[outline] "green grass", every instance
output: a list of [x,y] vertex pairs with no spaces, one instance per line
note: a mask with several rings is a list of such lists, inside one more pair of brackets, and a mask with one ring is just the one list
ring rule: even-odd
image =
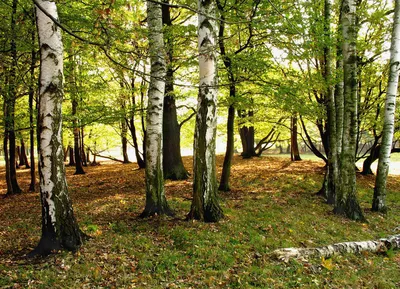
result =
[[[84,184],[71,186],[77,216],[82,229],[93,237],[76,253],[63,252],[35,262],[18,257],[28,251],[26,244],[34,245],[40,234],[38,221],[28,216],[15,217],[10,226],[0,228],[0,245],[4,244],[0,257],[0,288],[324,288],[398,288],[400,284],[400,254],[394,251],[383,254],[371,254],[335,256],[330,259],[332,266],[327,269],[320,258],[312,259],[305,262],[293,261],[286,263],[275,260],[271,255],[272,250],[284,247],[322,246],[337,242],[375,239],[395,233],[393,229],[399,226],[400,212],[400,192],[393,189],[400,180],[393,178],[387,200],[391,209],[386,216],[368,211],[371,198],[373,179],[363,178],[359,183],[360,202],[364,208],[369,223],[364,224],[333,215],[332,208],[313,195],[321,185],[322,178],[321,169],[311,170],[316,164],[311,162],[289,163],[285,160],[266,158],[245,161],[235,158],[235,177],[232,181],[233,192],[221,194],[221,203],[226,217],[217,224],[184,221],[185,214],[189,211],[190,203],[187,196],[191,190],[189,182],[170,182],[166,188],[171,207],[178,213],[175,218],[158,217],[144,220],[135,217],[141,212],[143,201],[138,194],[120,189],[116,198],[93,198],[98,191],[79,190]],[[92,193],[93,201],[79,200]],[[34,237],[29,241],[23,240],[23,233]],[[91,168],[90,174],[94,175],[99,168]],[[3,212],[1,217],[8,216],[11,211]],[[132,186],[127,181],[126,188]],[[89,210],[87,206],[96,206]]]

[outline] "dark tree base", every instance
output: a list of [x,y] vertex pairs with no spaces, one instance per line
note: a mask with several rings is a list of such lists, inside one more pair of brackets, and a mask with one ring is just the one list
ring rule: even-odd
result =
[[42,236],[36,248],[26,256],[29,258],[32,258],[40,256],[47,256],[51,254],[55,254],[61,250],[65,250],[73,252],[77,251],[84,241],[90,238],[80,230],[79,238],[75,238],[71,236],[62,242],[59,241],[55,238],[51,236]]
[[35,192],[35,184],[30,184],[29,188],[29,192]]
[[388,210],[388,207],[386,206],[380,206],[380,204],[379,200],[376,196],[376,191],[374,191],[374,195],[372,203],[372,208],[370,209],[374,212],[378,212],[381,213],[386,214]]
[[81,170],[76,170],[74,174],[75,175],[82,175],[86,174],[85,171]]
[[223,218],[224,217],[223,212],[219,205],[211,204],[211,205],[206,208],[205,208],[204,212],[200,212],[196,209],[192,207],[191,211],[189,213],[186,218],[186,220],[196,220],[203,221],[209,223],[213,223],[217,222]]
[[380,208],[376,203],[377,202],[373,202],[371,210],[374,212],[378,212],[384,214],[386,214],[388,211],[388,207],[385,206]]
[[218,188],[219,191],[227,192],[231,191],[229,184],[225,183],[220,183],[219,187]]
[[363,212],[358,202],[353,198],[348,198],[348,200],[344,203],[340,204],[334,208],[334,212],[335,214],[344,216],[352,220],[362,222],[367,222],[367,221],[364,216]]
[[20,194],[23,192],[19,187],[18,189],[14,189],[12,193],[8,191],[7,192],[5,196],[11,196],[15,195]]
[[161,207],[152,206],[151,208],[146,207],[143,212],[138,216],[141,218],[146,218],[156,216],[164,215],[173,217],[175,214],[168,206],[159,208]]
[[185,180],[189,178],[189,173],[183,168],[179,169],[171,170],[164,170],[164,179],[175,180]]

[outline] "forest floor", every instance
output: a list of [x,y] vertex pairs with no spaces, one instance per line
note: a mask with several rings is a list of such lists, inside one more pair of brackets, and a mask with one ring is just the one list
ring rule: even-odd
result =
[[[235,155],[233,162],[231,192],[221,194],[221,204],[226,217],[217,224],[184,221],[191,204],[192,180],[182,181],[167,181],[165,185],[168,202],[177,214],[174,218],[156,217],[149,219],[138,219],[139,215],[144,207],[144,171],[136,169],[136,164],[123,165],[118,163],[104,162],[99,166],[85,168],[87,175],[73,175],[73,168],[67,168],[67,178],[76,216],[83,231],[93,237],[75,253],[62,252],[40,260],[28,260],[23,257],[34,248],[40,237],[41,207],[38,193],[25,193],[16,196],[5,198],[4,168],[0,168],[0,288],[297,288],[400,288],[400,252],[392,251],[382,254],[341,255],[326,259],[314,259],[284,263],[274,259],[270,253],[275,249],[285,247],[316,247],[338,242],[376,239],[399,233],[400,207],[400,176],[389,176],[388,203],[390,210],[386,216],[371,212],[370,208],[375,176],[358,176],[358,192],[368,223],[354,222],[333,214],[332,208],[315,195],[321,185],[324,170],[322,162],[310,161],[291,162],[288,158],[266,157],[244,160]],[[27,190],[29,182],[29,170],[18,170],[18,176],[21,187]],[[184,157],[185,166],[192,172],[191,158]],[[221,167],[222,157],[218,156],[218,167]]]

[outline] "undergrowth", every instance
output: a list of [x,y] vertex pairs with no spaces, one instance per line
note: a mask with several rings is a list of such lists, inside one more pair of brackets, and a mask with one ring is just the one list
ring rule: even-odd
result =
[[[83,231],[92,237],[77,253],[61,252],[43,259],[27,260],[23,256],[35,247],[40,237],[40,201],[37,193],[26,193],[13,197],[0,199],[0,288],[396,288],[400,287],[400,253],[393,251],[383,254],[371,254],[335,256],[329,259],[312,259],[304,262],[294,261],[284,263],[271,258],[271,252],[275,249],[285,247],[311,247],[327,245],[335,242],[369,240],[400,233],[394,229],[399,226],[400,212],[400,176],[391,176],[389,180],[388,206],[392,209],[384,216],[370,211],[374,180],[373,176],[358,176],[359,196],[361,205],[365,210],[368,223],[354,222],[332,214],[332,208],[315,195],[322,183],[323,173],[322,163],[310,161],[292,162],[286,159],[267,157],[243,160],[236,156],[232,168],[232,191],[220,195],[225,218],[217,224],[183,221],[190,208],[192,180],[174,182],[166,181],[166,192],[169,203],[176,213],[175,218],[157,217],[144,220],[137,218],[144,206],[144,183],[142,170],[136,170],[135,164],[124,165],[108,163],[95,167],[88,167],[86,175],[74,176],[72,168],[68,168],[68,182],[76,216]],[[29,185],[29,171],[20,170],[18,175],[22,188]],[[191,171],[191,159],[185,158],[185,166]],[[4,181],[4,168],[0,173],[0,180]]]

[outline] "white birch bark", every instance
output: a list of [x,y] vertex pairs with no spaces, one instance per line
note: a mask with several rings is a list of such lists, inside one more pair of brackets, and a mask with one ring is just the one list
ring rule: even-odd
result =
[[75,251],[82,241],[79,229],[74,217],[72,206],[68,193],[63,160],[61,107],[63,99],[63,48],[60,29],[54,24],[52,20],[43,13],[41,9],[45,10],[57,20],[58,16],[55,1],[36,1],[41,8],[40,10],[36,5],[37,24],[40,49],[40,73],[38,127],[40,136],[39,149],[39,162],[40,190],[42,206],[42,238],[34,252],[38,254],[47,254],[54,250],[63,248]]
[[216,34],[217,28],[217,22],[207,17],[215,15],[216,7],[214,0],[198,0],[198,7],[199,11],[198,18],[198,38],[199,60],[199,75],[200,79],[194,142],[194,170],[193,199],[191,211],[188,217],[211,222],[218,221],[222,216],[222,211],[218,204],[217,195],[216,167],[215,158],[215,148],[217,117],[216,113],[217,105],[217,71],[216,50],[217,38]]
[[165,89],[166,61],[165,62],[162,20],[162,12],[161,5],[147,0],[147,12],[149,35],[149,47],[151,66],[149,91],[148,92],[148,104],[146,122],[146,167],[145,171],[146,185],[146,207],[141,217],[145,217],[156,214],[171,214],[166,202],[164,187],[162,147],[163,139],[162,131],[163,113],[163,101]]
[[[62,98],[63,72],[63,50],[60,30],[53,23],[40,9],[36,9],[39,41],[41,49],[40,85],[39,92],[39,118],[41,123],[40,132],[40,167],[41,171],[40,188],[42,194],[44,198],[43,200],[47,205],[50,222],[54,224],[57,222],[54,202],[53,197],[55,182],[61,180],[65,181],[65,176],[59,175],[63,172],[58,172],[56,178],[52,178],[54,162],[58,161],[52,156],[59,156],[62,151],[62,146],[54,147],[55,144],[62,144],[61,135],[61,121],[55,127],[54,118],[60,118]],[[42,7],[51,15],[57,17],[57,10],[54,2],[46,1],[39,1]],[[59,193],[64,194],[64,189]]]
[[390,161],[390,154],[392,147],[393,135],[394,131],[395,111],[398,83],[400,64],[400,0],[395,0],[395,10],[390,53],[390,67],[385,104],[385,109],[384,122],[381,147],[379,157],[378,166],[373,199],[372,210],[386,212],[386,184]]
[[279,260],[287,262],[291,259],[305,259],[309,257],[323,257],[327,258],[335,255],[349,253],[374,252],[384,252],[390,249],[400,249],[400,235],[396,235],[386,238],[382,238],[378,240],[370,241],[348,242],[344,242],[316,248],[287,248],[274,250],[272,254]]

